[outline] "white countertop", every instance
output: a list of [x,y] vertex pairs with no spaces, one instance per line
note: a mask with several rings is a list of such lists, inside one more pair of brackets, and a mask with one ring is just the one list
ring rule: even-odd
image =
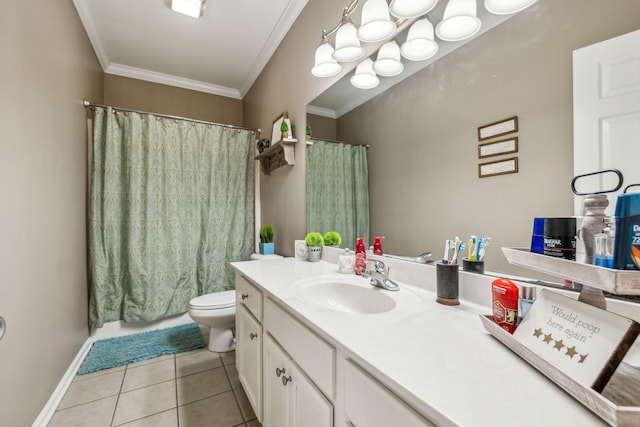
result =
[[[333,275],[370,287],[367,279],[338,273],[336,265],[325,261],[313,263],[292,258],[278,260],[235,262],[231,265],[248,278],[261,286],[266,295],[281,303],[298,319],[373,374],[382,382],[436,425],[487,426],[508,425],[527,426],[599,426],[607,424],[555,384],[492,337],[482,326],[479,315],[490,313],[489,306],[462,301],[459,306],[446,306],[436,303],[432,285],[435,281],[435,267],[420,265],[426,285],[411,286],[402,282],[400,292],[383,291],[396,301],[396,308],[386,313],[372,314],[345,313],[320,307],[296,297],[290,286],[298,280],[321,275]],[[468,283],[461,283],[460,296],[486,294],[480,302],[490,301],[490,282],[479,275],[469,275]],[[390,276],[393,280],[404,275],[392,269]]]

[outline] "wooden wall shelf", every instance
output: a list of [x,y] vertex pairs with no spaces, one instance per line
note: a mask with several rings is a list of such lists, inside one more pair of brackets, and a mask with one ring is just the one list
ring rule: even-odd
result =
[[297,139],[289,138],[291,139],[284,139],[271,146],[255,157],[255,159],[260,161],[262,172],[266,175],[270,175],[271,171],[285,165],[295,165],[295,152],[294,145],[297,141]]

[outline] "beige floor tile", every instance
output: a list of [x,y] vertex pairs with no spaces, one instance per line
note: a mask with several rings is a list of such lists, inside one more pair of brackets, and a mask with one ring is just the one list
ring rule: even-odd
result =
[[57,409],[62,409],[81,404],[86,403],[116,395],[119,393],[125,370],[121,370],[111,373],[86,379],[76,379],[72,382],[59,405]]
[[126,370],[122,387],[122,392],[129,391],[147,386],[164,382],[175,379],[175,362],[173,358],[169,359],[163,359],[157,362],[134,366],[129,366]]
[[176,376],[181,377],[210,369],[217,368],[222,366],[222,361],[218,353],[208,351],[205,349],[187,355],[176,358]]
[[243,419],[234,397],[233,393],[230,391],[186,405],[178,407],[179,423],[180,427],[229,427],[242,425]]
[[232,390],[223,367],[220,367],[176,379],[177,386],[178,405],[183,405],[189,403],[227,391]]
[[247,427],[262,427],[261,423],[256,419],[246,423]]
[[117,400],[117,396],[112,396],[106,398],[56,411],[47,427],[84,427],[88,426],[95,427],[110,427]]
[[240,387],[233,390],[235,396],[243,416],[244,420],[248,421],[256,418],[256,415],[246,394],[243,388]]
[[173,409],[140,419],[133,421],[129,423],[122,424],[117,427],[178,427],[178,419],[177,408],[173,408]]
[[225,365],[231,364],[235,364],[236,360],[235,350],[230,352],[220,353],[219,354],[222,360]]
[[132,421],[165,411],[170,409],[176,407],[176,384],[174,379],[166,382],[127,392],[121,393],[116,407],[113,424],[117,425]]
[[239,379],[239,375],[237,371],[236,366],[235,364],[231,364],[229,365],[225,365],[225,370],[229,379],[230,382],[233,389],[241,387],[241,385]]

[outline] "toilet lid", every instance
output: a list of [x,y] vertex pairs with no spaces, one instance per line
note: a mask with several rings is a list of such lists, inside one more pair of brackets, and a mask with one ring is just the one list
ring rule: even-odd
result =
[[199,296],[191,300],[189,306],[196,309],[220,309],[235,306],[235,291],[233,290],[216,292]]

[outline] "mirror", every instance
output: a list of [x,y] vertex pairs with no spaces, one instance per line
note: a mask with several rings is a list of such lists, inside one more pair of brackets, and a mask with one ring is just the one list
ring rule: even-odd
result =
[[[359,90],[349,86],[347,75],[309,105],[307,112],[314,136],[369,145],[369,180],[371,236],[382,235],[384,253],[411,257],[432,250],[434,259],[442,259],[444,240],[458,236],[465,242],[471,235],[492,237],[487,250],[485,271],[500,275],[513,275],[563,284],[561,278],[541,274],[508,264],[500,247],[530,247],[533,217],[573,216],[573,195],[570,186],[573,175],[572,50],[640,28],[640,18],[630,18],[636,7],[630,1],[613,12],[603,3],[592,2],[586,7],[578,0],[559,2],[540,2],[502,22],[497,26],[381,92],[366,95],[366,102],[347,106],[329,103],[331,99],[353,100]],[[514,116],[520,121],[518,131],[508,136],[518,136],[518,152],[486,158],[479,158],[478,128]],[[479,178],[479,164],[513,157],[518,157],[518,173]],[[341,96],[330,95],[336,87]],[[500,140],[495,137],[481,143]],[[352,247],[354,243],[346,242],[342,245]]]

